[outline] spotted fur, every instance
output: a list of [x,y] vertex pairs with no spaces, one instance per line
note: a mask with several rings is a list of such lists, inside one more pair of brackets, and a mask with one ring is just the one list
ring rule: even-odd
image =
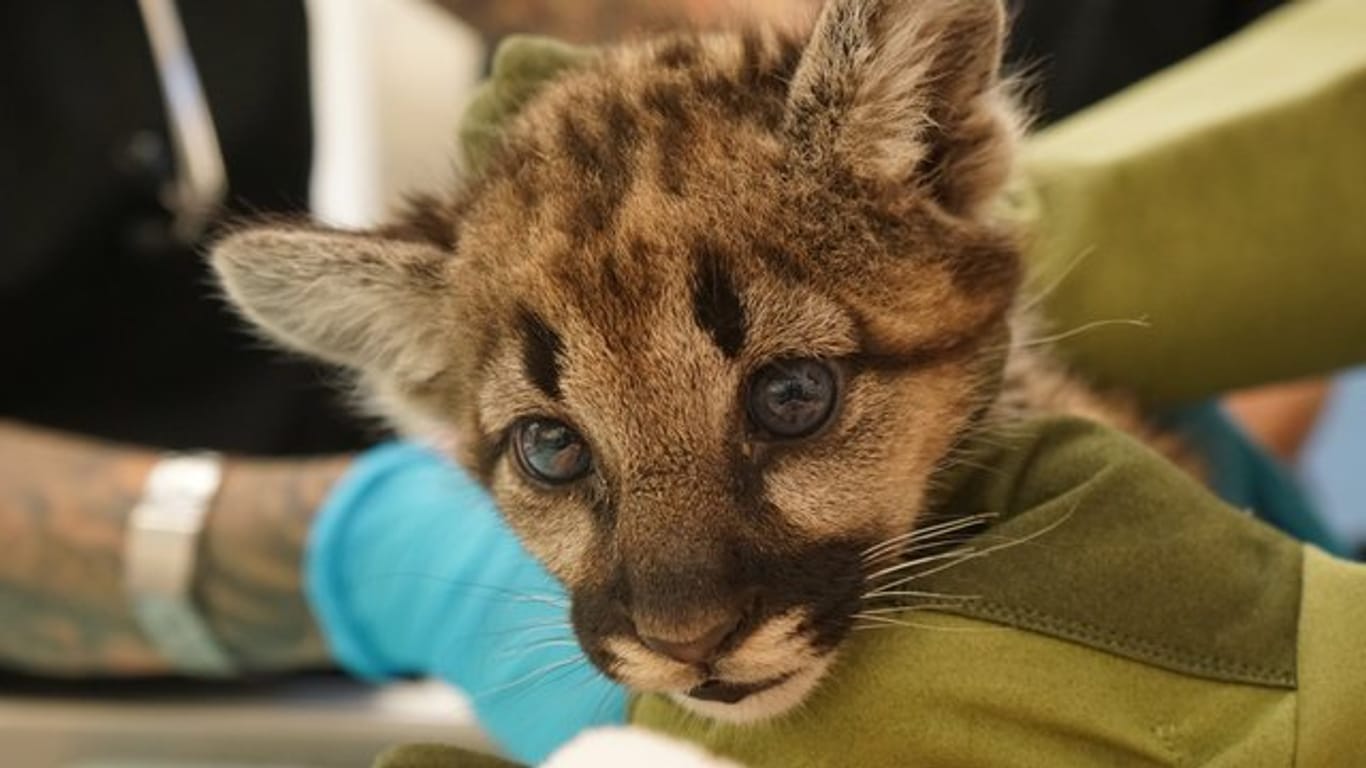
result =
[[[846,635],[867,585],[865,549],[916,526],[928,489],[953,449],[997,403],[1116,412],[1011,344],[1020,262],[1015,232],[990,214],[1008,170],[1019,122],[999,73],[1004,12],[996,0],[831,0],[807,38],[760,29],[713,36],[685,34],[614,48],[543,89],[515,119],[486,171],[443,201],[424,200],[392,227],[370,235],[275,227],[248,229],[221,242],[213,256],[228,292],[250,317],[283,343],[357,370],[382,411],[407,431],[453,438],[453,451],[492,491],[512,528],[572,593],[574,627],[586,654],[605,672],[638,689],[684,694],[709,686],[740,702],[692,701],[707,714],[735,719],[770,715],[802,700]],[[766,363],[816,357],[835,368],[841,397],[833,422],[813,436],[786,442],[767,439],[746,418],[745,384]],[[576,428],[592,450],[593,470],[580,481],[550,488],[527,479],[508,449],[510,430],[527,418],[553,418]],[[662,652],[725,629],[715,654],[695,663]]]

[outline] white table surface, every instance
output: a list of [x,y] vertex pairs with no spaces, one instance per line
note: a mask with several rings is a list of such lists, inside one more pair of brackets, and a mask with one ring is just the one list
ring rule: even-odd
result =
[[466,699],[438,682],[410,682],[375,689],[332,676],[319,675],[266,684],[157,683],[153,684],[96,683],[57,686],[0,680],[0,768],[362,768],[386,747],[398,743],[439,741],[491,752],[492,747],[475,723]]

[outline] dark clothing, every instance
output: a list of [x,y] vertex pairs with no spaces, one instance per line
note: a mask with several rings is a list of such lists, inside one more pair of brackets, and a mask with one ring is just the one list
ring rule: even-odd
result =
[[[0,74],[3,84],[0,150],[5,156],[0,188],[0,335],[5,361],[0,378],[0,416],[92,435],[170,448],[202,447],[269,454],[347,450],[368,442],[359,422],[348,414],[327,372],[266,347],[216,298],[202,249],[174,243],[157,190],[173,170],[161,92],[136,2],[6,2],[0,10]],[[229,215],[306,210],[311,153],[311,126],[305,16],[301,3],[281,0],[202,0],[180,3],[184,26],[214,119],[229,175]]]
[[1012,35],[1007,56],[1011,69],[1033,83],[1034,103],[1041,124],[1060,119],[1166,67],[1231,34],[1264,13],[1283,4],[1282,0],[1043,0],[1007,0],[1012,13]]
[[[0,320],[0,416],[91,435],[169,448],[205,447],[250,453],[287,454],[355,449],[377,437],[345,409],[330,373],[265,347],[216,297],[201,248],[176,245],[168,234],[169,216],[158,201],[158,186],[173,172],[160,87],[135,2],[54,0],[0,4]],[[307,31],[302,3],[283,0],[182,0],[179,6],[224,152],[230,185],[230,215],[306,210],[311,152]],[[1062,116],[1194,52],[1239,27],[1280,0],[1029,0],[1014,3],[1016,18],[1011,60],[1034,72],[1045,120]]]

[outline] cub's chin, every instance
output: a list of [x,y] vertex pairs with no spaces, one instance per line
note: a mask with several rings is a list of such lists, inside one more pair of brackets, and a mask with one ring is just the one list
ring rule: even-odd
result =
[[737,684],[713,681],[701,685],[689,691],[669,693],[669,697],[684,709],[715,720],[737,724],[747,724],[761,722],[775,718],[796,708],[806,700],[815,689],[833,660],[833,654],[828,654],[771,683],[751,684]]

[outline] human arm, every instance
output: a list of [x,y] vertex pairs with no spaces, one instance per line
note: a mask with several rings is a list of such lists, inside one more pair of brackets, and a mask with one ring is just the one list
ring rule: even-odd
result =
[[1315,378],[1270,385],[1232,393],[1224,399],[1225,407],[1247,432],[1279,459],[1288,463],[1293,463],[1312,434],[1316,423],[1331,395],[1332,385],[1328,379]]
[[[268,673],[336,664],[376,681],[415,674],[438,676],[467,692],[487,729],[511,752],[522,757],[542,756],[589,724],[620,722],[624,716],[623,692],[593,671],[569,633],[561,589],[522,549],[477,484],[443,458],[413,445],[393,444],[353,457],[306,459],[226,458],[222,485],[207,518],[194,582],[196,602],[214,636],[245,673]],[[142,635],[122,588],[124,527],[157,455],[154,451],[69,436],[0,421],[0,538],[9,551],[0,558],[0,667],[53,676],[130,676],[174,673]]]
[[[167,674],[173,671],[144,638],[123,591],[123,549],[127,520],[159,455],[150,449],[116,445],[0,420],[0,538],[7,552],[0,560],[0,665],[31,673],[62,676]],[[207,518],[194,584],[195,598],[210,629],[245,672],[270,672],[329,664],[329,657],[302,592],[301,563],[309,526],[327,491],[348,465],[345,457],[282,460],[227,457],[222,484]]]

